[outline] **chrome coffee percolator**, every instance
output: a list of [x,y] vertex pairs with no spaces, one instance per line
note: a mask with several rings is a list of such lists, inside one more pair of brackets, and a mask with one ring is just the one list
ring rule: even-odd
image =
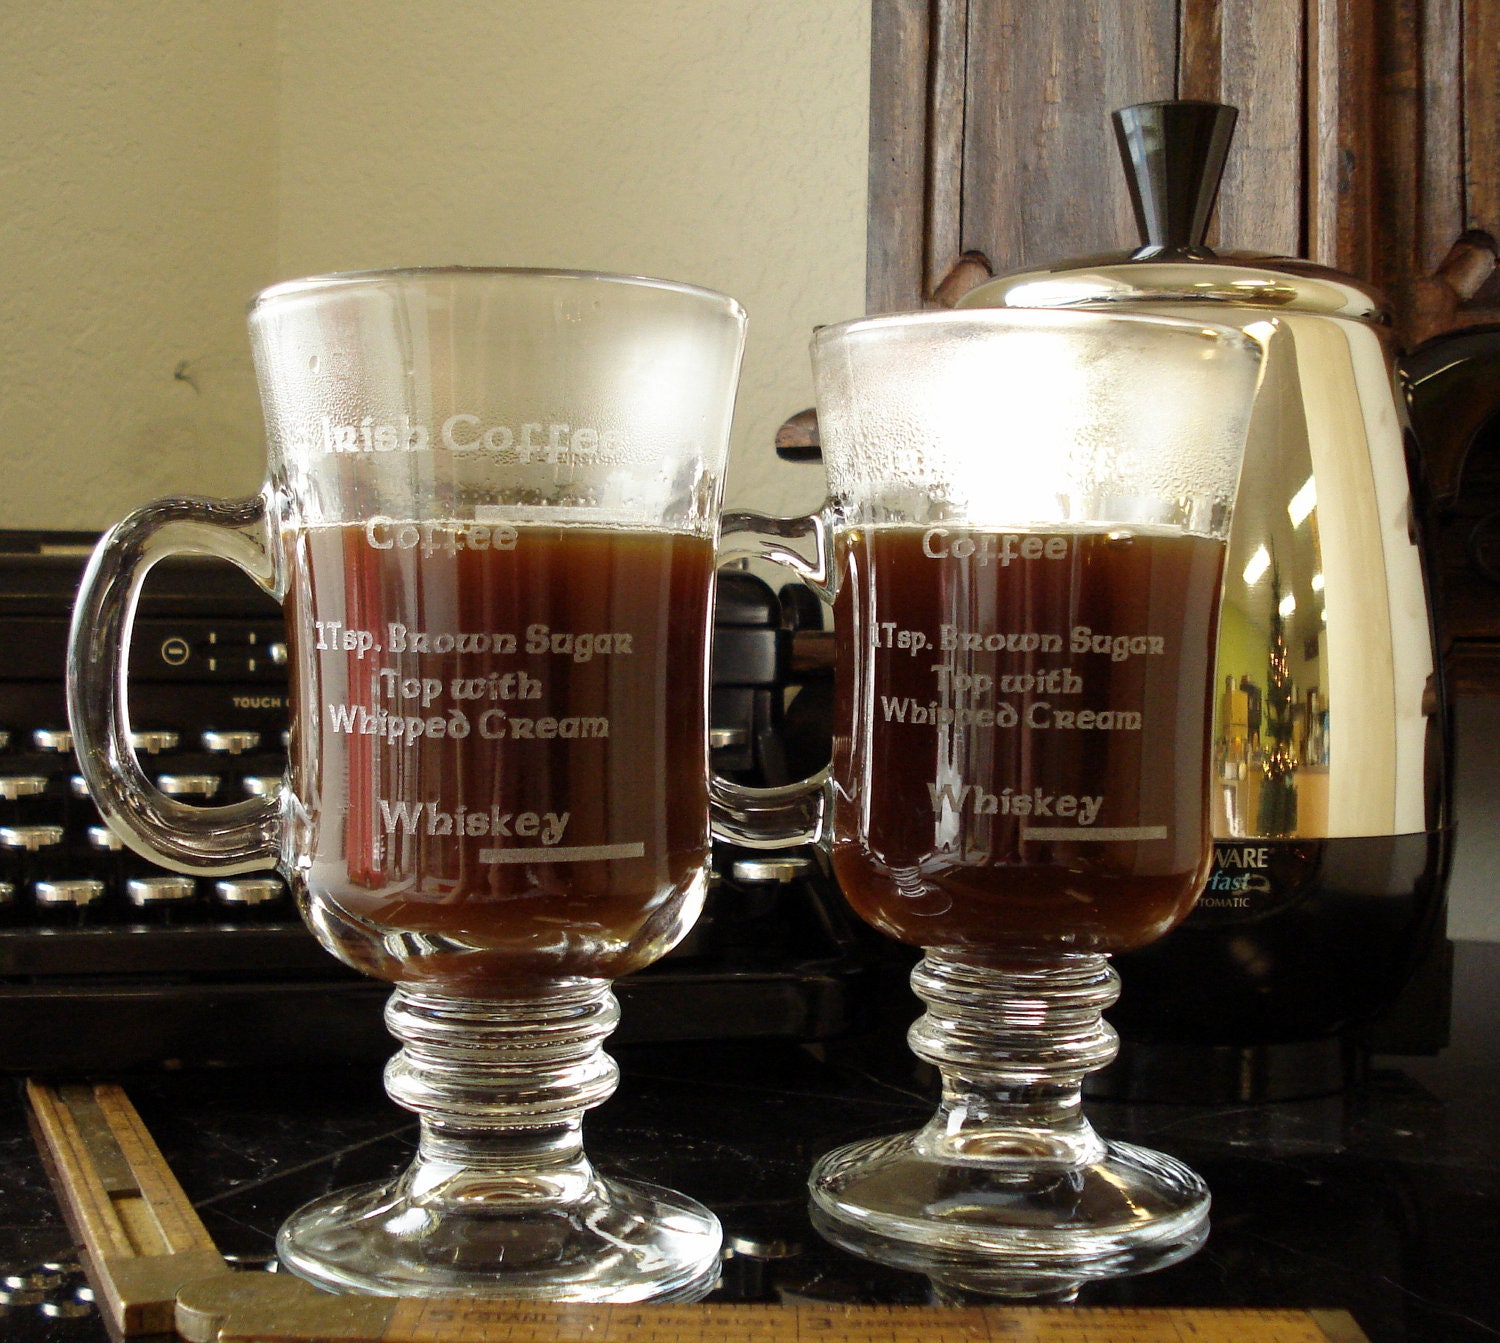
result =
[[1213,733],[1215,864],[1196,910],[1171,937],[1115,961],[1126,986],[1112,1020],[1127,1044],[1105,1088],[1131,1095],[1255,1098],[1313,1093],[1338,1088],[1377,1016],[1390,1007],[1424,962],[1443,966],[1445,884],[1450,848],[1444,702],[1408,469],[1414,459],[1401,405],[1389,317],[1379,293],[1350,277],[1306,261],[1208,249],[1203,240],[1236,117],[1235,109],[1211,103],[1168,102],[1125,108],[1114,119],[1144,246],[994,278],[965,295],[958,306],[1113,308],[1237,324],[1267,338],[1268,354],[1229,542]]

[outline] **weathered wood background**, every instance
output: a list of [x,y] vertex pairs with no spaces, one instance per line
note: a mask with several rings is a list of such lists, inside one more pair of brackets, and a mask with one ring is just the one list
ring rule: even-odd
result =
[[[1500,0],[873,0],[867,310],[874,313],[948,304],[986,274],[1133,246],[1138,240],[1109,116],[1114,109],[1135,102],[1181,97],[1227,102],[1241,109],[1210,243],[1308,258],[1373,283],[1389,295],[1398,337],[1407,348],[1454,327],[1500,322],[1500,280],[1493,239],[1500,234]],[[1463,536],[1435,537],[1439,565],[1450,635],[1491,644],[1495,674],[1466,679],[1462,688],[1500,694],[1500,587],[1465,570]],[[1500,510],[1500,428],[1483,455],[1425,462],[1428,480],[1438,492],[1493,492]],[[1491,503],[1470,501],[1453,524],[1468,527]]]
[[995,271],[1133,245],[1136,236],[1108,114],[1131,102],[1186,96],[1233,103],[1241,112],[1212,236],[1226,245],[1306,257],[1372,281],[1392,296],[1404,337],[1417,340],[1459,322],[1500,319],[1492,250],[1448,321],[1422,310],[1421,290],[1469,229],[1500,234],[1500,0],[1065,0],[874,0],[868,309],[873,313],[927,303],[964,252],[980,253]]

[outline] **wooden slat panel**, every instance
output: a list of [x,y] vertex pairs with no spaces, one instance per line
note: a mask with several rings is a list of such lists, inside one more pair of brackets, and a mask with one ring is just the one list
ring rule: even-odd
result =
[[1222,101],[1222,69],[1223,7],[1219,0],[1180,0],[1177,84],[1177,97],[1190,100]]
[[1387,0],[1376,8],[1378,57],[1372,123],[1372,149],[1377,159],[1372,186],[1374,218],[1370,279],[1403,308],[1409,291],[1418,276],[1419,223],[1423,205],[1419,197],[1422,174],[1422,124],[1420,91],[1422,72],[1420,0]]
[[869,192],[868,207],[867,311],[871,313],[906,309],[920,305],[926,262],[928,125],[929,7],[927,0],[872,0]]
[[964,128],[966,109],[966,71],[968,0],[933,0],[933,49],[929,62],[929,159],[926,206],[928,221],[923,298],[931,296],[957,261],[962,250],[961,231],[962,212]]
[[1308,0],[1308,113],[1315,130],[1309,132],[1307,184],[1308,256],[1313,260],[1365,279],[1371,278],[1374,262],[1375,193],[1374,184],[1375,157],[1373,128],[1376,51],[1375,0]]
[[1500,235],[1500,4],[1494,0],[1465,0],[1463,12],[1465,178],[1467,226]]
[[1462,142],[1463,81],[1456,76],[1462,61],[1462,0],[1424,0],[1421,17],[1421,78],[1420,115],[1421,155],[1419,197],[1421,205],[1416,236],[1416,264],[1419,275],[1433,273],[1465,226]]
[[984,253],[997,271],[1126,246],[1136,239],[1107,116],[1117,105],[1171,95],[1223,100],[1242,109],[1211,242],[1311,257],[1380,284],[1405,311],[1415,277],[1432,273],[1464,227],[1500,228],[1500,0],[1087,0],[1044,6],[1029,0],[873,0],[869,310],[919,306],[965,250]]
[[1218,211],[1216,237],[1228,248],[1249,248],[1289,256],[1305,255],[1303,169],[1304,21],[1302,0],[1222,0],[1221,80],[1216,99],[1241,109],[1235,136],[1226,166]]
[[1136,232],[1108,114],[1119,106],[1175,95],[1176,0],[1122,0],[1109,4],[1037,4],[1032,0],[988,0],[971,6],[968,51],[968,104],[965,129],[963,247],[984,253],[997,271],[1135,245]]

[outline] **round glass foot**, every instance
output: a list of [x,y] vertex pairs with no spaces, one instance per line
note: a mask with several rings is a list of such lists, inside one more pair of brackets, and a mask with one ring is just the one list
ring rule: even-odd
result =
[[1127,1144],[1109,1143],[1093,1161],[1072,1167],[956,1162],[923,1151],[919,1132],[855,1144],[829,1153],[815,1166],[810,1181],[813,1220],[821,1234],[844,1249],[891,1266],[923,1272],[950,1287],[1016,1297],[1063,1298],[1086,1280],[1151,1271],[1188,1256],[1204,1241],[1208,1227],[1209,1192],[1199,1176],[1171,1157]]
[[722,1232],[716,1216],[688,1197],[650,1184],[609,1180],[595,1176],[583,1197],[560,1207],[505,1210],[503,1198],[468,1211],[448,1203],[434,1209],[408,1197],[405,1179],[347,1189],[307,1204],[284,1224],[277,1239],[278,1256],[285,1268],[325,1289],[391,1296],[490,1296],[520,1299],[587,1302],[696,1301],[712,1290],[718,1280]]
[[613,1093],[619,1074],[601,1045],[618,1018],[618,1006],[606,981],[557,982],[548,993],[519,1000],[464,1000],[401,985],[387,1005],[386,1021],[403,1046],[385,1070],[388,1095],[421,1117],[418,1152],[410,1167],[396,1180],[340,1191],[309,1204],[284,1223],[276,1244],[285,1268],[323,1288],[390,1296],[486,1296],[580,1302],[690,1301],[707,1294],[717,1282],[722,1231],[714,1214],[684,1195],[644,1183],[612,1180],[599,1175],[582,1151],[581,1115]]

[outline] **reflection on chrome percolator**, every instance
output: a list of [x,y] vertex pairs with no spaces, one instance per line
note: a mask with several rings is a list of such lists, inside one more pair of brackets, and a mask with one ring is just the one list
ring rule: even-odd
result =
[[1389,317],[1378,294],[1355,279],[1305,261],[1207,249],[1204,239],[1236,113],[1217,104],[1174,102],[1126,108],[1114,117],[1144,246],[997,278],[967,294],[960,306],[1110,307],[1234,323],[1264,340],[1268,353],[1229,544],[1219,646],[1215,724],[1214,867],[1198,907],[1171,937],[1116,961],[1127,988],[1112,1019],[1127,1042],[1113,1085],[1126,1094],[1286,1095],[1335,1088],[1379,1015],[1390,1007],[1425,959],[1440,964],[1444,943],[1443,901],[1449,851],[1445,711],[1409,473],[1414,456],[1400,401]]

